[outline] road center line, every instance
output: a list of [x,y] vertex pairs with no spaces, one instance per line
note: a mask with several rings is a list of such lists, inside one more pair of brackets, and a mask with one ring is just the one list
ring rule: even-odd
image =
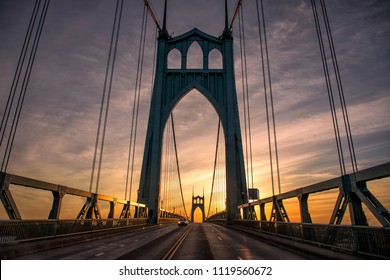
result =
[[218,236],[218,239],[222,241],[222,238]]
[[103,252],[96,254],[95,257],[98,257],[104,254]]

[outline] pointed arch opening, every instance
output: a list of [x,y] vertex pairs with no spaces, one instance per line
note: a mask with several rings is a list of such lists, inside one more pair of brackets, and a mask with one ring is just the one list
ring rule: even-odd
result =
[[190,46],[187,52],[187,69],[203,69],[203,52],[198,42],[194,41]]
[[[174,122],[174,126],[178,157],[180,169],[180,175],[184,198],[188,215],[191,215],[192,203],[192,195],[193,189],[204,190],[204,215],[207,216],[207,211],[209,203],[213,177],[217,137],[217,132],[219,117],[215,109],[207,98],[196,89],[192,89],[178,102],[172,111]],[[164,209],[173,210],[173,203],[174,196],[178,197],[178,195],[169,191],[176,182],[172,182],[177,180],[176,160],[172,150],[174,147],[170,144],[172,135],[171,119],[168,119],[165,125],[163,136],[163,145],[161,163],[160,188],[160,196]],[[222,126],[220,127],[219,146],[224,155],[225,143]],[[223,155],[220,159],[220,163],[216,168],[222,169],[217,174],[224,174],[225,166],[225,159]],[[219,176],[219,181],[225,181],[226,177]],[[199,215],[201,220],[202,215]]]
[[167,66],[168,69],[180,69],[182,68],[181,61],[182,56],[180,51],[178,49],[174,48],[168,53]]
[[213,49],[209,52],[208,61],[208,68],[211,69],[222,69],[223,67],[223,63],[222,56],[221,52],[217,49]]
[[194,211],[194,221],[191,222],[196,223],[202,223],[203,215],[203,214],[200,208],[198,206]]

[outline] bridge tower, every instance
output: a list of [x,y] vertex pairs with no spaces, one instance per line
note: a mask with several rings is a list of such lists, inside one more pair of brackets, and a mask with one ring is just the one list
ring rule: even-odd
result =
[[204,222],[205,218],[204,201],[204,196],[195,196],[197,197],[192,196],[192,202],[191,217],[191,221],[194,222],[194,214],[196,209],[198,208],[201,210],[202,214],[202,222]]
[[202,222],[204,222],[205,218],[204,200],[204,190],[203,192],[203,196],[194,196],[194,191],[193,189],[192,200],[191,217],[191,222],[194,222],[194,214],[196,209],[198,208],[201,210],[202,214]]
[[[246,182],[240,125],[234,70],[233,38],[227,23],[227,10],[225,13],[226,21],[224,33],[219,37],[214,37],[195,28],[188,32],[176,37],[170,37],[165,25],[166,19],[166,8],[164,14],[164,24],[159,33],[158,39],[155,76],[145,143],[138,198],[138,202],[146,204],[148,209],[148,223],[158,223],[160,204],[160,180],[163,134],[165,125],[173,109],[184,96],[193,89],[197,89],[212,105],[219,116],[223,129],[225,140],[226,177],[226,195],[227,219],[228,223],[233,223],[237,215],[237,206],[247,202]],[[203,67],[199,69],[187,69],[187,51],[193,43],[198,43],[203,53]],[[221,53],[223,65],[221,69],[209,69],[209,53],[215,49]],[[169,53],[174,50],[178,50],[181,54],[181,67],[177,69],[168,69],[167,65]]]

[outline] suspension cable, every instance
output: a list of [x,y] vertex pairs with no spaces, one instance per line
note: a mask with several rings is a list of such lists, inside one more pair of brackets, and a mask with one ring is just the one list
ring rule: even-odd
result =
[[[127,190],[130,183],[130,188],[129,197],[128,201],[131,201],[132,187],[134,168],[135,150],[135,146],[137,133],[139,110],[139,106],[141,86],[142,82],[143,64],[146,36],[147,22],[148,18],[147,14],[146,7],[144,7],[142,22],[140,40],[139,44],[138,57],[137,69],[134,93],[132,116],[129,144],[128,161],[126,178],[126,182],[125,199],[127,199]],[[130,181],[129,178],[129,173],[130,175]]]
[[232,30],[234,22],[237,16],[241,6],[242,6],[242,0],[238,0],[236,6],[231,22],[229,26],[229,30]]
[[215,183],[216,169],[218,153],[219,140],[220,130],[220,126],[221,122],[219,118],[218,123],[216,142],[216,147],[215,154],[214,165],[212,181],[211,188],[211,192],[209,204],[208,210],[207,217],[209,217],[211,207],[212,197],[213,199],[214,187]]
[[275,150],[275,158],[277,173],[278,185],[279,195],[281,192],[281,184],[280,173],[279,162],[278,149],[277,140],[276,125],[274,107],[271,76],[270,69],[269,55],[268,52],[267,34],[266,31],[265,19],[263,3],[263,0],[261,0],[262,22],[263,27],[264,31],[264,41],[266,57],[267,67],[268,80],[269,86],[269,90],[271,106],[272,123],[273,129],[273,134]]
[[[98,193],[99,187],[101,168],[103,157],[105,138],[109,107],[110,103],[111,91],[113,76],[115,66],[116,54],[118,42],[121,19],[123,8],[123,0],[117,0],[113,25],[111,35],[110,45],[109,50],[106,68],[101,105],[98,124],[97,134],[96,138],[95,147],[92,170],[91,174],[90,187],[90,193],[92,190],[96,161],[98,146],[99,145],[100,133],[102,132],[100,147],[100,151],[97,172],[96,185],[95,189],[95,193]],[[103,110],[104,112],[104,119],[103,128],[101,128],[101,124],[103,117]],[[107,101],[105,100],[106,96],[107,92]],[[111,52],[114,48],[114,53]]]
[[339,127],[336,109],[333,94],[327,60],[324,44],[322,37],[322,33],[320,24],[318,16],[318,13],[315,0],[311,0],[314,18],[319,45],[323,67],[327,90],[331,113],[337,149],[341,174],[342,175],[346,175],[345,162],[343,152]]
[[[259,37],[261,52],[261,60],[263,76],[264,95],[265,99],[266,115],[267,123],[268,141],[269,151],[270,171],[271,175],[272,195],[275,196],[275,182],[274,175],[273,162],[271,134],[271,130],[270,119],[272,120],[273,136],[273,143],[275,147],[275,158],[276,168],[278,187],[279,194],[281,193],[280,170],[279,165],[277,140],[276,131],[276,127],[273,98],[272,87],[268,49],[265,21],[263,1],[260,1],[261,15],[262,20],[260,20],[259,4],[257,0],[256,0],[257,14],[258,27],[259,33]],[[269,97],[270,101],[268,101],[267,84],[267,75],[268,77],[269,93]],[[271,115],[269,108],[269,102],[271,109]],[[264,29],[263,33],[262,34],[261,29]],[[263,41],[262,37],[264,37],[264,41]],[[266,68],[265,66],[265,62],[266,60]],[[265,56],[264,53],[264,48],[265,50]]]
[[256,0],[256,5],[258,28],[259,37],[260,49],[261,59],[263,82],[263,87],[265,100],[266,118],[267,127],[268,141],[269,159],[270,163],[271,183],[272,195],[274,196],[275,195],[274,186],[273,165],[272,148],[271,141],[269,113],[268,104],[268,96],[267,91],[266,74],[265,69],[263,43],[260,18],[259,7],[258,0]]
[[[244,66],[243,50],[242,25],[241,13],[238,14],[239,24],[239,33],[240,53],[241,74],[242,87],[243,105],[244,116],[244,120],[245,150],[246,171],[246,177],[248,178],[249,173],[248,169],[249,169],[248,151],[248,147],[247,126],[247,112],[246,105],[245,84],[246,80],[245,79],[245,73],[244,73],[246,69]],[[246,184],[246,189],[248,189],[248,187]]]
[[[28,27],[23,44],[20,56],[19,57],[16,70],[13,79],[10,91],[8,97],[0,126],[0,131],[1,135],[0,140],[0,148],[2,144],[11,111],[16,93],[17,86],[19,82],[20,77],[24,63],[33,30],[36,20],[39,8],[41,1],[36,0],[32,14],[29,23]],[[2,129],[4,124],[4,130]]]
[[[41,13],[39,20],[30,54],[26,68],[25,73],[19,95],[10,131],[7,142],[1,167],[1,171],[6,172],[8,165],[14,142],[16,133],[20,118],[30,78],[35,60],[38,47],[42,32],[48,9],[51,0],[45,0]],[[8,121],[8,117],[4,127],[4,132]],[[31,33],[29,36],[28,43],[30,42]],[[34,25],[35,23],[36,14],[34,17]],[[23,54],[23,64],[24,60],[25,54]],[[14,90],[16,90],[17,86],[16,84]]]
[[173,114],[172,112],[170,113],[171,121],[172,131],[174,148],[176,161],[176,165],[178,177],[178,181],[180,189],[181,196],[184,209],[186,218],[188,219],[188,217],[185,205],[183,193],[181,181],[180,171],[179,167],[179,163],[177,149],[175,132],[174,125]]
[[156,25],[159,31],[161,31],[161,27],[149,3],[147,0],[144,0],[145,7],[147,7],[147,9],[152,18]]
[[353,142],[351,129],[348,114],[344,92],[342,84],[341,77],[338,65],[337,58],[330,26],[329,19],[324,0],[320,0],[322,12],[325,24],[326,31],[328,40],[328,43],[330,47],[331,56],[338,90],[341,107],[342,110],[344,123],[348,145],[353,173],[356,173],[358,170],[357,161]]
[[[245,39],[244,18],[243,9],[241,9],[239,16],[239,25],[240,49],[241,57],[242,79],[243,93],[244,113],[245,135],[246,148],[247,170],[247,177],[250,182],[247,186],[247,191],[250,184],[252,188],[254,187],[253,178],[252,141],[251,128],[249,99],[248,76],[247,66],[246,45]],[[247,151],[249,147],[249,152]]]

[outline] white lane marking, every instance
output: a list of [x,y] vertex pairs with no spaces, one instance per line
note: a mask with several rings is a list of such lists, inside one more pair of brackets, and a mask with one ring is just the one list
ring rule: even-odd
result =
[[238,258],[239,260],[243,260],[239,255]]
[[103,252],[101,253],[99,253],[94,256],[97,257],[98,257],[104,254]]
[[222,241],[222,238],[218,236],[218,239]]
[[123,245],[118,246],[121,248],[127,246],[125,245],[121,244]]

